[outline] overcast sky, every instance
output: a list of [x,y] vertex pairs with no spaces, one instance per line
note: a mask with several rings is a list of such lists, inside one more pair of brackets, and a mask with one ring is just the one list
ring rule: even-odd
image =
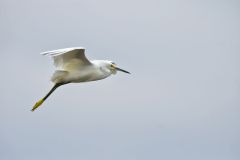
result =
[[[1,56],[0,121],[0,160],[7,160],[118,160],[240,160],[240,155],[240,27],[240,2],[236,0],[120,0],[43,0],[39,1],[27,0],[0,0],[0,52]],[[30,111],[35,102],[44,96],[52,86],[50,80],[51,74],[55,71],[50,58],[39,55],[40,52],[74,46],[82,46],[86,48],[86,56],[90,59],[106,59],[114,61],[119,66],[131,72],[131,75],[120,73],[102,81],[80,84],[72,84],[61,87],[35,112]]]

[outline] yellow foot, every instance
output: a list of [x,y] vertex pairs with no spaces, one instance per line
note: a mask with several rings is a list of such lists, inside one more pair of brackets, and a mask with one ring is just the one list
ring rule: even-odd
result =
[[31,111],[32,111],[32,112],[40,106],[44,101],[43,99],[42,99],[38,101],[33,107]]

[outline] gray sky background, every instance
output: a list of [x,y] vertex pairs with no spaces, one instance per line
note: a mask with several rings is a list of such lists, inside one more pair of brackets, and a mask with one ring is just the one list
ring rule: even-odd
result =
[[[240,3],[236,0],[143,0],[123,0],[119,1],[107,0],[59,0],[43,0],[39,1],[27,0],[0,0],[0,51],[1,55],[0,126],[0,160],[67,160],[161,160],[236,160],[240,159],[240,66]],[[46,94],[52,85],[49,79],[54,70],[51,59],[37,54],[43,51],[74,46],[85,46],[88,59],[111,59],[124,69],[131,71],[132,75],[120,73],[102,81],[80,84],[70,84],[58,89],[36,112],[32,113],[30,109],[37,100]]]

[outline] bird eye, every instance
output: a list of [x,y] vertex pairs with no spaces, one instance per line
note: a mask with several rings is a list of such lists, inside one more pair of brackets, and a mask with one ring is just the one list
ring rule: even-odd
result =
[[116,64],[112,62],[111,64],[111,68],[115,68],[116,66]]

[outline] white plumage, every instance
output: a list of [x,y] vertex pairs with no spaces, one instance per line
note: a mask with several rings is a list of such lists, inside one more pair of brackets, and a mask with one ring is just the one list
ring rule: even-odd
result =
[[75,47],[71,48],[68,48],[49,51],[47,51],[40,54],[50,56],[54,59],[54,64],[57,68],[57,69],[52,76],[51,80],[54,84],[54,86],[44,98],[37,102],[34,106],[32,110],[33,111],[41,105],[49,96],[55,89],[62,85],[70,83],[76,83],[83,82],[94,81],[106,78],[110,76],[111,74],[115,74],[117,71],[121,71],[126,73],[130,73],[128,71],[118,68],[114,62],[106,60],[95,60],[91,61],[86,58],[85,53],[85,49],[82,47]]
[[85,56],[85,49],[82,47],[72,47],[74,48],[57,49],[59,50],[47,51],[40,54],[44,55],[47,55],[52,57],[54,61],[54,65],[59,69],[62,69],[67,70],[69,65],[71,65],[72,67],[73,64],[77,66],[74,67],[86,66],[84,65],[90,65],[91,63]]

